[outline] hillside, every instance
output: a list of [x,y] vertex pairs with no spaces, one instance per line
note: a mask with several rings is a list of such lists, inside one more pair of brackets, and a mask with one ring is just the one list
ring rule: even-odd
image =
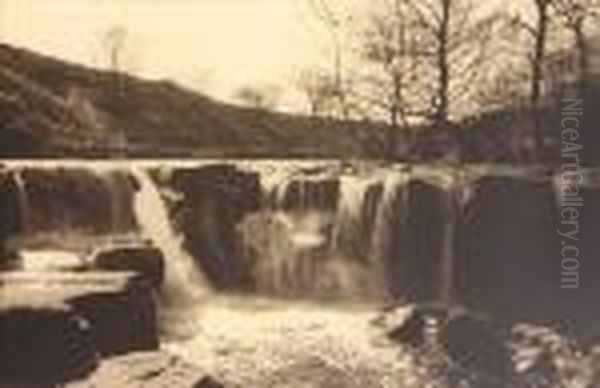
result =
[[0,45],[0,156],[7,157],[103,157],[116,156],[149,157],[357,157],[376,155],[381,143],[383,131],[381,127],[357,122],[343,122],[264,111],[225,104],[167,81],[150,81],[67,63],[8,45]]
[[[220,102],[169,81],[148,81],[128,75],[94,69],[73,64],[0,43],[0,158],[68,157],[85,158],[128,157],[145,158],[167,157],[176,158],[207,157],[272,158],[379,158],[386,156],[388,127],[372,122],[342,121],[247,108]],[[523,109],[505,108],[472,116],[448,128],[421,127],[414,129],[411,150],[412,160],[430,161],[445,157],[451,152],[459,151],[462,161],[480,163],[527,163],[531,161],[518,156],[526,141],[524,137],[531,125],[531,114]],[[600,100],[600,77],[596,77],[585,98],[585,112],[580,128],[584,149],[582,157],[585,164],[600,164],[600,134],[596,129],[600,113],[596,109]],[[543,137],[541,155],[541,161],[554,164],[560,162],[561,96],[552,95],[547,98],[541,113]],[[405,155],[407,137],[403,135],[398,142],[397,159]]]

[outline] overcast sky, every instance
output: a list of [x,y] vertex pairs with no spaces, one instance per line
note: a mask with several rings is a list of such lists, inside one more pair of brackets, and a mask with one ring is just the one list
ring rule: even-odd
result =
[[[311,0],[0,0],[0,33],[4,41],[65,59],[98,67],[106,67],[108,62],[106,53],[102,48],[102,36],[111,26],[120,25],[128,30],[128,67],[131,72],[151,78],[171,78],[187,86],[204,90],[217,97],[227,99],[240,87],[246,85],[266,85],[272,87],[288,87],[304,68],[329,65],[331,56],[331,40],[324,26],[315,15],[310,5]],[[369,0],[339,0],[342,8],[350,9]],[[294,97],[286,93],[284,105],[294,105]]]
[[[155,79],[170,78],[186,86],[206,92],[220,99],[230,100],[241,86],[262,86],[285,89],[280,108],[296,110],[301,109],[299,96],[290,92],[301,71],[311,67],[331,68],[333,52],[331,36],[310,5],[322,1],[334,5],[337,16],[361,15],[378,0],[0,0],[0,38],[4,41],[72,61],[98,67],[107,67],[109,62],[101,39],[111,27],[118,25],[128,30],[127,47],[127,70],[135,74]],[[481,0],[489,2],[503,1],[508,7],[522,0]],[[350,41],[357,39],[345,32],[342,38]]]

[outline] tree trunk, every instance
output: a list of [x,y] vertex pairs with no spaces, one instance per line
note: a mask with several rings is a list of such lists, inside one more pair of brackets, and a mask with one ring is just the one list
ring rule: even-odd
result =
[[542,123],[540,115],[542,91],[542,86],[544,75],[543,69],[546,56],[547,41],[549,17],[549,10],[550,0],[535,0],[537,10],[538,18],[535,39],[534,51],[532,61],[531,96],[532,131],[531,135],[532,145],[533,146],[531,158],[535,160],[540,159],[543,145]]
[[442,18],[439,31],[438,40],[438,47],[437,62],[439,78],[438,79],[438,91],[436,113],[436,124],[443,126],[447,124],[449,120],[449,94],[450,72],[450,67],[448,55],[449,31],[451,12],[451,6],[452,0],[442,0]]

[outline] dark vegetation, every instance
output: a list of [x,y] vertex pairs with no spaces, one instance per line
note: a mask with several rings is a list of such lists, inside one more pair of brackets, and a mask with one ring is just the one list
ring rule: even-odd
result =
[[[149,81],[113,72],[101,71],[67,63],[22,49],[0,45],[0,155],[5,158],[75,157],[79,158],[136,157],[347,158],[384,158],[389,147],[389,125],[371,120],[345,120],[323,117],[295,115],[225,104],[167,81]],[[530,125],[528,112],[505,108],[470,117],[457,124],[449,124],[443,127],[424,125],[412,129],[415,134],[409,149],[398,150],[393,157],[399,159],[411,158],[423,161],[445,158],[458,146],[460,159],[471,162],[493,162],[508,163],[521,162],[514,147],[515,137]],[[548,100],[542,109],[543,161],[559,160],[560,101]],[[595,118],[594,101],[598,101],[598,88],[589,87],[586,102],[586,116],[582,131],[586,160],[591,163],[598,158],[593,152],[600,140],[593,130]],[[401,131],[398,142],[409,142],[408,136]]]

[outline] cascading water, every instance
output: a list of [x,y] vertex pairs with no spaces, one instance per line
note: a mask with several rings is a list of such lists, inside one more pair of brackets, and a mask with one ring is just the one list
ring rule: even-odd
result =
[[260,212],[249,217],[243,224],[244,245],[255,255],[255,267],[254,276],[259,292],[280,296],[315,297],[328,297],[371,300],[385,297],[386,287],[383,275],[386,246],[394,236],[389,229],[393,218],[399,216],[394,206],[399,186],[407,180],[406,175],[400,171],[394,170],[369,174],[322,171],[317,174],[288,173],[278,175],[269,170],[270,179],[262,178],[264,194],[268,204]]
[[182,247],[181,237],[177,235],[171,224],[167,207],[158,188],[147,171],[140,168],[134,168],[131,172],[140,187],[135,196],[135,203],[134,208],[137,220],[142,233],[156,245],[162,251],[166,258],[165,273],[165,279],[162,291],[163,300],[167,305],[176,307],[180,305],[187,307],[206,295],[207,289],[205,280],[195,264],[194,260]]
[[[381,179],[382,191],[381,195],[378,201],[375,220],[371,236],[371,248],[369,254],[372,259],[380,264],[385,259],[386,253],[386,248],[395,237],[392,225],[397,217],[403,217],[403,213],[398,214],[395,204],[398,200],[399,190],[400,186],[407,183],[410,178],[408,174],[398,171],[393,170],[391,171],[386,171]],[[405,205],[408,200],[409,191],[403,191],[404,196],[401,199]]]
[[119,234],[127,231],[130,226],[129,224],[131,220],[124,216],[130,214],[128,207],[132,188],[127,176],[123,174],[119,174],[112,172],[97,171],[96,173],[98,177],[103,183],[108,194],[109,204],[109,212],[110,228],[112,233]]

